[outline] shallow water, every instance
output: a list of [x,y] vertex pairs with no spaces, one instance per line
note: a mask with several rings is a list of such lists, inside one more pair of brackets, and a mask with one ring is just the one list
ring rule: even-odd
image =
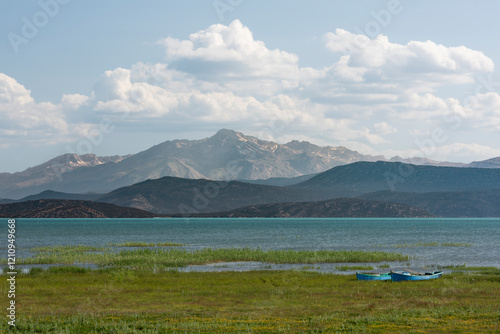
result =
[[[362,250],[396,252],[409,255],[417,258],[410,261],[412,267],[440,266],[446,265],[491,266],[500,267],[500,251],[498,246],[500,238],[500,219],[282,219],[207,219],[162,219],[18,219],[16,225],[16,236],[17,256],[28,256],[31,248],[41,246],[79,244],[98,246],[104,246],[108,243],[118,243],[130,241],[159,242],[176,242],[186,244],[185,249],[242,247],[269,249],[318,250]],[[308,265],[272,265],[255,263],[206,265],[201,268],[192,265],[184,270],[236,270],[245,268],[249,270],[262,269],[300,269]],[[407,243],[411,245],[419,242],[428,243],[432,242],[470,244],[470,247],[431,246],[427,247],[393,247]],[[6,256],[7,224],[6,218],[4,226],[0,231],[1,250]],[[335,268],[335,264],[321,264],[313,266],[329,271]],[[408,263],[395,264],[403,266]]]

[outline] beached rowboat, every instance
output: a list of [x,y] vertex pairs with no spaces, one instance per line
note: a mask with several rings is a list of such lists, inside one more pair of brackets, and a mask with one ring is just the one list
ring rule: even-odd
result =
[[391,278],[391,273],[380,273],[382,274],[376,273],[361,273],[357,272],[356,275],[357,279],[360,280],[366,280],[370,281],[377,280],[390,280]]
[[408,271],[405,271],[401,272],[391,272],[390,274],[392,281],[415,281],[426,280],[435,279],[441,277],[443,273],[442,271],[434,271],[431,273],[420,274],[418,273],[411,273]]

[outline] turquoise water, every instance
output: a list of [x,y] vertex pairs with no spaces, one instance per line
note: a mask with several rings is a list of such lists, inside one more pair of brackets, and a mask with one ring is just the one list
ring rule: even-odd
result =
[[[493,266],[500,267],[500,219],[258,219],[254,218],[250,219],[164,219],[18,219],[16,225],[17,256],[26,256],[32,247],[52,245],[82,244],[89,245],[102,245],[130,241],[160,242],[167,241],[188,244],[185,248],[190,249],[230,247],[245,247],[269,249],[318,250],[371,250],[397,252],[416,257],[412,262],[413,266],[445,265]],[[457,243],[470,244],[470,247],[392,247],[404,243],[415,244],[420,242]],[[7,219],[0,232],[1,247],[6,257]]]

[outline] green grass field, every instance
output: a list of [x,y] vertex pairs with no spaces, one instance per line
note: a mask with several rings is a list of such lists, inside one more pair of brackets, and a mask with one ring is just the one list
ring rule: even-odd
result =
[[[457,272],[432,281],[395,283],[357,281],[354,275],[336,275],[304,271],[319,263],[371,263],[409,260],[407,256],[396,253],[352,251],[306,251],[245,249],[204,249],[192,251],[176,248],[145,248],[117,251],[110,245],[103,247],[93,247],[82,245],[62,246],[32,249],[36,254],[31,258],[18,259],[18,263],[45,264],[64,264],[46,269],[32,268],[28,274],[18,274],[16,281],[16,299],[17,327],[9,328],[6,317],[0,324],[0,332],[39,333],[317,333],[358,333],[413,332],[494,333],[500,331],[500,270],[492,267],[468,268],[464,265],[453,267]],[[304,263],[304,270],[231,272],[179,272],[176,268],[188,265],[231,261],[260,261],[266,263]],[[8,305],[8,283],[4,274],[0,294],[0,305]],[[339,270],[372,270],[372,266],[358,265],[339,266]],[[71,265],[77,263],[91,263],[103,269],[92,270]],[[391,268],[385,262],[379,268]]]
[[[448,274],[437,280],[420,282],[375,282],[357,281],[354,275],[338,275],[299,271],[265,271],[210,273],[183,273],[174,271],[157,274],[129,269],[111,269],[91,270],[74,267],[57,267],[46,271],[37,269],[28,274],[18,275],[16,299],[18,319],[15,331],[25,333],[273,333],[277,332],[290,333],[383,333],[387,332],[408,333],[496,333],[500,330],[500,270],[494,270]],[[4,279],[0,293],[0,305],[7,305],[7,283]],[[3,319],[0,328],[4,333],[8,330],[7,322]]]

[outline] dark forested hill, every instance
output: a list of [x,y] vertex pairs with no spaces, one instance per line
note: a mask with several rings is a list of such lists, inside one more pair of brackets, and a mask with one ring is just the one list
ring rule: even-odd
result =
[[337,197],[352,197],[367,193],[386,190],[402,192],[415,192],[419,193],[428,192],[457,191],[473,191],[500,188],[500,169],[443,167],[414,165],[397,162],[380,162],[359,162],[343,166],[335,167],[325,172],[319,174],[304,182],[289,187],[298,188],[309,190],[313,189],[319,192],[326,193],[330,198]]
[[500,189],[491,189],[493,190],[475,191],[443,192],[419,193],[407,193],[401,192],[383,191],[361,195],[359,198],[408,204],[420,208],[440,217],[500,217]]
[[321,197],[314,191],[253,184],[235,181],[226,182],[201,179],[196,180],[171,177],[165,177],[157,180],[148,180],[134,185],[121,188],[99,198],[99,201],[113,203],[122,206],[127,206],[164,214],[217,212],[235,209],[243,206],[295,201],[305,201]]
[[306,217],[315,218],[346,217],[352,218],[367,217],[395,217],[399,218],[420,217],[434,217],[428,212],[408,205],[382,202],[350,198],[340,198],[325,201],[303,202],[281,203],[251,206],[225,212],[201,215],[207,217]]
[[111,204],[87,201],[73,200],[35,200],[29,201],[0,205],[0,217],[5,218],[153,218],[155,215],[149,212],[132,208],[121,207]]

